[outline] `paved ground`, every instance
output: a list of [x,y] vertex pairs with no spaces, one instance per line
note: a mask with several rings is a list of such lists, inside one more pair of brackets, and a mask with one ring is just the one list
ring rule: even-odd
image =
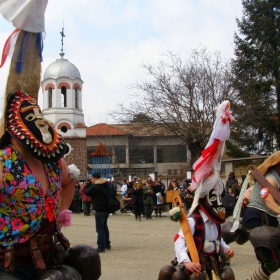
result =
[[[169,263],[174,257],[173,237],[179,229],[179,223],[173,222],[166,216],[161,218],[154,218],[151,220],[142,219],[141,222],[135,221],[134,217],[129,214],[119,214],[110,216],[108,224],[110,229],[112,250],[101,254],[102,272],[101,280],[157,280],[159,271],[162,266]],[[70,239],[72,245],[81,244],[89,244],[96,248],[96,237],[94,216],[85,216],[77,214],[73,216],[72,225],[70,228],[63,230],[64,234]],[[245,245],[241,246],[234,243],[230,245],[235,251],[235,256],[232,260],[231,265],[235,273],[236,280],[244,280],[250,275],[251,271],[258,267],[258,263],[255,257],[251,244],[248,241]],[[272,275],[271,280],[280,280],[280,271]]]

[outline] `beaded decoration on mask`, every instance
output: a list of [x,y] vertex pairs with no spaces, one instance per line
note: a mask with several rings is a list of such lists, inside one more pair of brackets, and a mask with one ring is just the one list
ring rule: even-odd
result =
[[55,129],[53,125],[46,120],[43,115],[40,108],[35,99],[27,94],[18,91],[14,93],[9,94],[8,99],[8,104],[6,119],[6,129],[10,135],[18,141],[22,145],[36,158],[45,162],[53,162],[59,160],[68,150],[68,146],[66,142],[62,137]]

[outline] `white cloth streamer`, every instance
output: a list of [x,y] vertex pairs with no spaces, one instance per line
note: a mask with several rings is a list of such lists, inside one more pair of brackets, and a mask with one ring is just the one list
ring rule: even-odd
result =
[[0,0],[0,12],[7,21],[12,22],[13,26],[17,28],[25,31],[32,32],[36,33],[45,32],[45,15],[44,17],[46,7],[49,0]]

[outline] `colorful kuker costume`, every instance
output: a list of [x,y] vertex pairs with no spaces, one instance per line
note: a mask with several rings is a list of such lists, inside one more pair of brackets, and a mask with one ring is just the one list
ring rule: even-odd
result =
[[60,187],[61,173],[61,165],[60,161],[53,163],[44,163],[44,167],[49,183],[49,187],[47,197],[43,197],[43,191],[40,183],[32,173],[21,154],[10,144],[0,151],[0,163],[4,171],[3,184],[1,189],[0,218],[0,246],[7,246],[25,242],[37,232],[40,228],[44,214],[46,213],[49,221],[51,222],[55,220],[59,212],[57,200]]
[[[62,157],[68,150],[67,144],[54,128],[43,116],[40,109],[33,97],[20,92],[9,94],[5,116],[5,132],[0,140],[0,168],[2,176],[0,190],[0,248],[0,266],[10,273],[15,273],[20,279],[24,279],[17,271],[17,267],[33,266],[39,271],[43,271],[53,265],[60,265],[68,262],[71,266],[63,266],[51,272],[41,273],[41,279],[46,279],[51,275],[62,279],[63,275],[61,269],[65,275],[70,275],[79,279],[80,275],[72,266],[76,267],[84,278],[91,274],[92,279],[98,279],[100,275],[100,261],[97,251],[89,246],[79,245],[69,248],[69,241],[61,234],[60,227],[70,225],[69,218],[69,211],[65,210],[60,213],[59,208],[59,192],[61,188],[62,166]],[[46,195],[44,195],[41,183],[32,172],[23,156],[12,144],[11,137],[16,141],[35,158],[41,161],[48,181],[48,187]],[[69,183],[80,172],[73,165],[68,167],[70,176]],[[69,250],[75,253],[75,262]],[[84,260],[79,262],[79,257],[82,253]],[[48,257],[48,266],[45,262]],[[94,263],[96,265],[88,265]]]
[[[159,274],[159,280],[168,279],[176,280],[199,279],[211,279],[234,280],[234,274],[229,266],[221,266],[220,257],[226,256],[230,250],[229,246],[225,243],[221,237],[221,225],[225,220],[225,210],[221,202],[220,194],[222,190],[221,185],[221,181],[217,172],[215,172],[205,180],[205,184],[212,184],[213,188],[203,197],[198,199],[198,204],[191,214],[189,215],[188,222],[199,256],[201,267],[201,274],[197,276],[186,270],[184,263],[192,261],[188,253],[188,245],[185,240],[182,230],[174,236],[174,241],[176,256],[175,262],[172,262],[173,266],[169,265],[163,267]],[[172,213],[173,208],[169,213],[175,215]],[[170,278],[166,276],[170,274]]]
[[[229,220],[224,226],[222,236],[226,239],[228,243],[236,241],[240,246],[250,240],[255,250],[256,256],[261,264],[247,280],[266,280],[270,279],[270,275],[279,269],[280,249],[280,234],[278,216],[280,213],[279,205],[280,199],[280,151],[277,151],[268,158],[257,168],[253,166],[248,167],[249,172],[243,183],[238,200],[233,213],[233,223]],[[250,177],[254,178],[255,184],[247,189]],[[269,190],[263,197],[263,188]],[[251,195],[246,194],[246,190],[250,190]],[[273,199],[266,201],[268,196]],[[239,217],[242,216],[242,223]],[[245,200],[245,204],[241,203]]]
[[[242,213],[243,223],[243,229],[249,238],[255,250],[256,256],[262,265],[251,275],[250,280],[266,280],[270,279],[270,275],[279,269],[280,251],[280,234],[278,216],[280,213],[279,199],[280,185],[280,151],[277,151],[265,160],[256,170],[252,170],[251,174],[255,177],[256,181],[253,186],[252,193],[248,205]],[[268,192],[266,196],[262,197],[262,190],[266,187],[272,188],[272,190]],[[269,183],[265,181],[269,179]],[[278,203],[276,200],[277,197]]]
[[[37,97],[40,85],[40,78],[42,54],[42,32],[44,32],[44,14],[47,2],[46,0],[15,0],[11,1],[0,1],[0,13],[17,28],[8,39],[3,50],[1,67],[4,63],[7,55],[12,53],[12,57],[9,75],[7,80],[6,93],[3,106],[4,110],[0,130],[0,271],[0,277],[14,278],[2,272],[7,272],[21,279],[64,279],[68,277],[72,279],[98,279],[100,275],[100,260],[97,250],[88,245],[78,245],[71,248],[69,242],[62,234],[60,230],[61,226],[70,226],[70,212],[67,208],[73,198],[60,196],[61,191],[71,190],[80,172],[75,165],[66,166],[63,156],[69,151],[68,145],[55,129],[43,116],[40,108],[37,103]],[[33,161],[38,163],[38,167],[34,165]],[[33,163],[33,169],[28,166]]]
[[[49,221],[52,222],[59,214],[57,201],[61,178],[61,162],[60,160],[68,149],[67,144],[54,128],[43,116],[39,107],[34,98],[20,92],[9,95],[6,113],[6,132],[1,139],[0,152],[0,163],[2,167],[3,176],[2,180],[3,184],[1,191],[0,218],[2,228],[0,231],[0,245],[5,246],[25,242],[39,230],[45,211]],[[32,173],[19,151],[15,149],[8,139],[11,137],[15,139],[36,158],[42,161],[49,183],[49,187],[47,197],[43,197],[43,193],[40,183]]]
[[[193,164],[194,174],[191,189],[195,194],[191,208],[189,212],[187,221],[191,232],[185,234],[192,234],[199,256],[200,264],[192,261],[189,255],[187,242],[182,230],[174,236],[176,259],[172,262],[173,266],[169,265],[163,267],[159,274],[159,280],[170,280],[201,279],[210,279],[235,280],[234,273],[228,265],[223,267],[219,257],[227,257],[229,258],[233,256],[233,252],[223,240],[221,236],[221,224],[225,222],[225,209],[222,204],[221,200],[221,196],[223,189],[223,185],[219,175],[222,155],[225,142],[229,137],[230,132],[229,127],[229,123],[234,119],[229,111],[229,102],[224,100],[217,108],[216,119],[210,139],[200,158]],[[174,207],[169,213],[174,218],[177,214]],[[178,265],[178,268],[173,267]],[[195,249],[191,247],[190,250]],[[200,275],[197,271],[200,271]]]

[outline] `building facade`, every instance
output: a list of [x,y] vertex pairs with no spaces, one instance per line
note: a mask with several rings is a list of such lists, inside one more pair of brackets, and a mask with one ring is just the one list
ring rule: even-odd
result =
[[166,177],[185,177],[187,172],[190,168],[190,162],[189,153],[187,147],[178,136],[172,134],[167,132],[163,133],[163,128],[159,126],[157,130],[145,130],[145,124],[108,125],[110,124],[100,123],[87,128],[87,137],[88,173],[92,168],[92,159],[90,155],[97,147],[101,143],[105,146],[108,151],[112,153],[111,162],[111,171],[113,177],[117,176],[126,177],[130,175],[143,177],[151,174],[155,174]]

